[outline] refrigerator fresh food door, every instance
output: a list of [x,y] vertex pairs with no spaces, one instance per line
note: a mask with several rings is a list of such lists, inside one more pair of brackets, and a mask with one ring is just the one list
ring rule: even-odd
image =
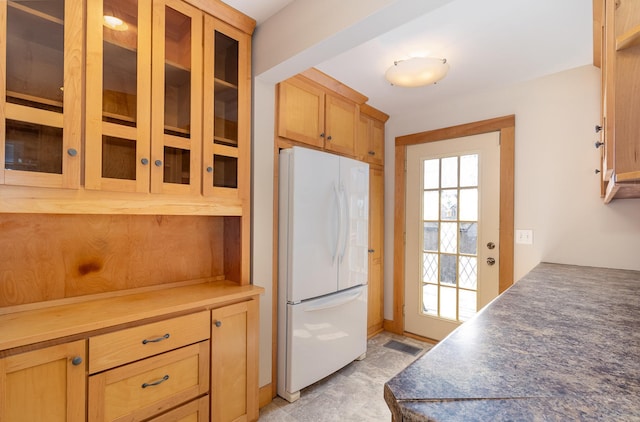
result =
[[312,384],[345,366],[357,358],[366,353],[366,342],[367,286],[365,285],[317,299],[294,305],[287,305],[287,321],[286,370],[284,386],[279,381],[278,388],[283,388],[281,396],[288,399],[287,395],[296,394],[301,389]]
[[341,229],[339,243],[338,291],[359,285],[368,283],[368,242],[369,198],[369,168],[368,164],[341,156],[340,161],[340,180],[339,185],[340,197]]
[[280,254],[284,254],[280,269],[286,287],[287,301],[296,302],[336,292],[338,288],[337,275],[339,259],[339,233],[342,229],[343,223],[339,210],[344,197],[340,195],[339,174],[339,156],[299,147],[295,147],[281,151],[280,196]]

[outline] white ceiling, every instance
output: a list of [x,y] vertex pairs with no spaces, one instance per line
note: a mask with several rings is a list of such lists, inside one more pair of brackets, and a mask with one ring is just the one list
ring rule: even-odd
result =
[[[592,63],[592,0],[452,0],[445,5],[324,62],[317,63],[315,67],[369,97],[369,104],[391,115],[401,113],[445,99],[516,83]],[[437,84],[418,88],[406,88],[391,86],[384,78],[384,72],[393,62],[418,54],[446,58],[450,66],[449,74]],[[252,17],[260,24],[289,4],[293,0],[224,0],[225,2]]]

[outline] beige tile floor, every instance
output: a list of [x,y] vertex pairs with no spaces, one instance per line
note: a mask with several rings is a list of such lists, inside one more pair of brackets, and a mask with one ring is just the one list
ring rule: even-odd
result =
[[[361,361],[354,361],[336,373],[302,390],[300,399],[292,404],[277,396],[271,403],[260,410],[259,422],[330,422],[334,421],[371,422],[390,422],[391,415],[383,397],[383,384],[432,347],[430,344],[384,332],[369,339],[366,358]],[[417,356],[383,347],[391,339],[424,349]]]

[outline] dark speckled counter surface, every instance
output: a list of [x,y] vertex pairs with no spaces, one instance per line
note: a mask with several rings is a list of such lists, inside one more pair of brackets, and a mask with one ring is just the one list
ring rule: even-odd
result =
[[640,421],[640,272],[542,263],[430,351],[385,384],[384,397],[396,421]]

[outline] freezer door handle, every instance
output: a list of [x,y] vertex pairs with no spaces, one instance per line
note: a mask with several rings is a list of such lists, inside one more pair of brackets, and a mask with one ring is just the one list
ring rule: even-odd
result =
[[332,300],[318,304],[318,305],[308,307],[304,309],[304,312],[312,312],[324,310],[339,307],[355,300],[360,296],[362,292],[362,288],[357,288],[359,289],[354,289],[354,291],[347,295],[341,296]]

